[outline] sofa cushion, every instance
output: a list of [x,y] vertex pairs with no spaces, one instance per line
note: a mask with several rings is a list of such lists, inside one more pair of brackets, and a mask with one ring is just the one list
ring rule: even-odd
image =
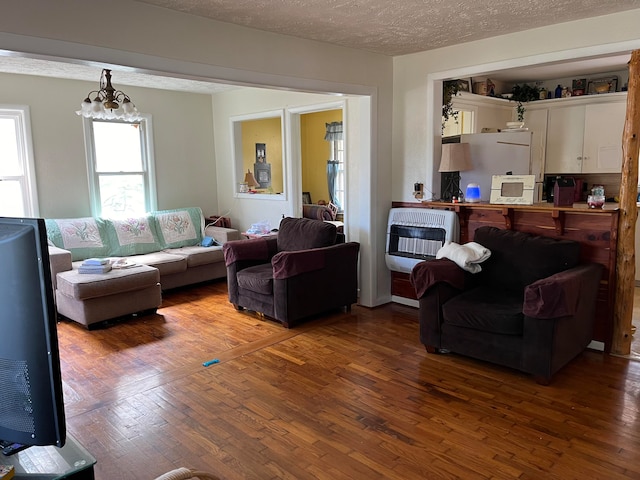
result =
[[146,254],[138,255],[131,259],[132,262],[151,266],[159,270],[161,275],[165,275],[187,271],[187,260],[185,256],[172,254],[162,251]]
[[82,260],[93,257],[105,257],[109,255],[109,247],[106,233],[102,224],[94,218],[88,217],[80,218],[58,219],[45,219],[48,239],[52,244],[59,248],[65,249],[71,252],[73,261]]
[[273,270],[271,264],[267,263],[268,264],[262,264],[244,269],[237,272],[237,281],[238,287],[257,293],[268,295],[273,295]]
[[107,234],[110,247],[110,256],[117,256],[119,257],[149,253],[161,250],[162,248],[157,235],[155,222],[152,216],[142,216],[119,219],[103,219],[99,221],[104,222],[104,230]]
[[329,223],[303,218],[292,218],[288,217],[281,220],[277,238],[278,251],[291,251],[302,250],[325,247],[335,244],[337,233],[335,225]]
[[160,280],[158,269],[143,265],[125,269],[115,269],[103,274],[80,274],[77,269],[57,273],[57,288],[60,293],[77,300],[82,300],[116,294],[143,289],[158,284]]
[[176,248],[184,246],[194,246],[201,243],[203,236],[203,215],[200,207],[190,207],[181,209],[158,211],[152,213],[157,225],[157,230],[162,244],[164,248]]
[[198,246],[188,246],[177,248],[163,250],[167,253],[185,257],[187,261],[187,266],[190,268],[224,261],[224,255],[221,247],[219,246],[206,247]]
[[482,286],[466,291],[454,297],[443,305],[442,309],[444,322],[451,325],[499,334],[510,335],[522,335],[524,316],[522,311],[523,307],[523,291],[519,294],[509,294],[503,291],[498,291],[491,287]]
[[524,287],[538,280],[573,267],[578,264],[580,251],[580,242],[568,240],[560,240],[548,237],[531,235],[526,233],[486,226],[478,228],[475,232],[474,241],[491,250],[491,257],[482,264],[482,270],[479,274],[483,281],[499,289],[504,289],[512,291],[523,291]]

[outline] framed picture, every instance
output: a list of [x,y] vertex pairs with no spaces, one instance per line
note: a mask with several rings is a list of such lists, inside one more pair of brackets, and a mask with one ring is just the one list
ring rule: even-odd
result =
[[618,80],[617,77],[607,77],[609,78],[595,79],[588,83],[588,91],[586,92],[590,95],[593,94],[612,93],[617,91],[617,84]]
[[471,80],[472,79],[469,78],[465,79],[458,79],[456,80],[459,93],[460,92],[470,92],[471,90]]
[[302,195],[302,203],[305,204],[312,204],[311,200],[311,196],[310,192],[303,192]]
[[572,96],[578,96],[586,94],[587,83],[586,79],[574,79],[572,82]]

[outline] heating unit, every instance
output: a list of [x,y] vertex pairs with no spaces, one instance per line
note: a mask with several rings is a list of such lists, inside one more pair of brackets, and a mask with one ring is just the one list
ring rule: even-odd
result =
[[418,307],[418,303],[409,283],[409,275],[416,264],[422,261],[434,259],[437,252],[446,241],[459,242],[459,226],[457,214],[453,211],[424,208],[392,208],[389,213],[387,231],[387,238],[385,254],[385,261],[392,274],[392,301]]

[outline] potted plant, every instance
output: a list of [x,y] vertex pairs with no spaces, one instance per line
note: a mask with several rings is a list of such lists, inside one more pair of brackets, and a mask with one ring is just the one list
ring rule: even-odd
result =
[[519,122],[524,122],[524,114],[526,110],[524,103],[539,99],[539,90],[537,86],[531,86],[525,83],[523,84],[515,84],[512,89],[512,96],[508,99],[517,102],[517,118]]
[[457,80],[450,80],[448,81],[443,81],[443,91],[442,114],[442,131],[445,127],[445,124],[449,118],[453,118],[457,124],[458,118],[458,111],[453,109],[452,102],[453,96],[457,95],[459,90],[459,85]]

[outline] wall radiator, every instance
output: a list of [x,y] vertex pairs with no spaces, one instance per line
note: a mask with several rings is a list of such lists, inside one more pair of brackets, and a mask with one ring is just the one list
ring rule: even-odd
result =
[[453,211],[422,208],[392,208],[389,213],[387,231],[387,239],[385,257],[387,267],[394,272],[410,273],[414,266],[421,261],[434,259],[437,252],[446,241],[459,242],[459,226],[457,214]]

